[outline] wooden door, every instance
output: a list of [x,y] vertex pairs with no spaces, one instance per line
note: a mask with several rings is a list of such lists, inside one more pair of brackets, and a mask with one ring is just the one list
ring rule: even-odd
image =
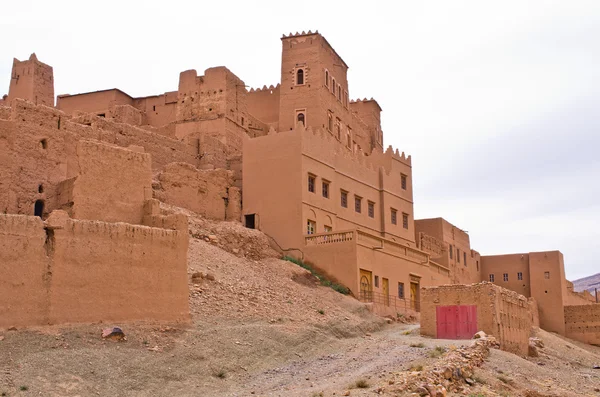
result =
[[389,281],[387,278],[383,278],[382,280],[382,284],[383,294],[384,304],[387,306],[389,306],[390,302],[389,295]]
[[373,289],[372,278],[372,272],[360,268],[360,294],[363,299],[367,301],[372,301],[373,298],[372,293]]
[[473,305],[463,305],[459,306],[440,306],[436,307],[436,318],[437,338],[444,339],[471,339],[477,331],[477,306]]

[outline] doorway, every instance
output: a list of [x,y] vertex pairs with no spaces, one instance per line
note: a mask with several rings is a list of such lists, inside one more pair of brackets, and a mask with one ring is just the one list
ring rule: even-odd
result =
[[44,201],[42,200],[37,200],[34,205],[34,215],[39,217],[42,218],[44,210]]
[[390,305],[389,290],[389,281],[387,278],[383,278],[382,281],[383,297],[384,303],[387,307],[388,306]]
[[372,293],[373,288],[372,279],[372,272],[366,270],[360,269],[360,298],[365,301],[372,301],[373,298]]
[[411,282],[410,285],[410,298],[411,308],[418,312],[419,310],[420,312],[419,303],[420,299],[419,298],[419,283],[415,282]]
[[245,220],[245,226],[250,229],[255,229],[256,227],[256,214],[248,214],[244,216]]

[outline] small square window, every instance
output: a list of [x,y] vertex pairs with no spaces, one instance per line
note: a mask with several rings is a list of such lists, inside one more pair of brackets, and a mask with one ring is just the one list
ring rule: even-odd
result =
[[355,196],[355,212],[360,213],[361,213],[362,209],[362,198],[358,196]]
[[503,280],[504,282],[508,282],[508,273],[504,273],[503,276]]
[[517,274],[518,280],[523,280],[523,276],[522,272],[518,272]]
[[402,215],[403,219],[403,227],[404,229],[408,229],[409,227],[409,215],[407,213],[403,213]]
[[329,187],[330,183],[329,182],[324,180],[322,183],[322,193],[323,197],[328,198],[329,198]]
[[399,282],[398,285],[398,298],[403,299],[404,299],[404,283]]
[[347,208],[348,206],[348,192],[342,190],[341,193],[341,205],[343,208]]
[[393,209],[391,209],[391,222],[393,225],[397,225],[397,210]]
[[308,191],[314,193],[315,193],[315,186],[316,178],[314,175],[310,174],[308,176]]
[[379,286],[379,276],[375,275],[374,278],[374,284],[377,289]]
[[370,201],[368,203],[368,216],[372,218],[374,218],[374,209],[375,203]]
[[307,220],[307,234],[310,235],[315,233],[316,231],[316,222],[311,220]]
[[408,189],[407,188],[407,175],[401,174],[401,188],[404,190]]
[[545,272],[544,273],[544,278],[546,279],[550,279],[550,273],[551,272],[547,271]]
[[494,274],[490,274],[489,277],[489,281],[493,283],[495,281],[495,277]]

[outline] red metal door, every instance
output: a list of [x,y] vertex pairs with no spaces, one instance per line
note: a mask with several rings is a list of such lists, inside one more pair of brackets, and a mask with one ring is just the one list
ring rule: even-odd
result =
[[442,339],[471,339],[473,335],[477,332],[477,306],[471,305],[464,305],[456,306],[436,306],[436,318],[437,338]]

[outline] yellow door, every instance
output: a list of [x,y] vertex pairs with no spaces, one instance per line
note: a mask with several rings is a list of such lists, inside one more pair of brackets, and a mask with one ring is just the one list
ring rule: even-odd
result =
[[418,284],[416,283],[411,282],[410,287],[411,308],[412,308],[418,311],[418,304],[417,306],[418,298]]
[[383,278],[382,281],[384,283],[382,283],[384,303],[387,306],[389,306],[389,281],[387,278]]
[[360,269],[360,299],[368,301],[372,301],[372,272],[366,270]]

